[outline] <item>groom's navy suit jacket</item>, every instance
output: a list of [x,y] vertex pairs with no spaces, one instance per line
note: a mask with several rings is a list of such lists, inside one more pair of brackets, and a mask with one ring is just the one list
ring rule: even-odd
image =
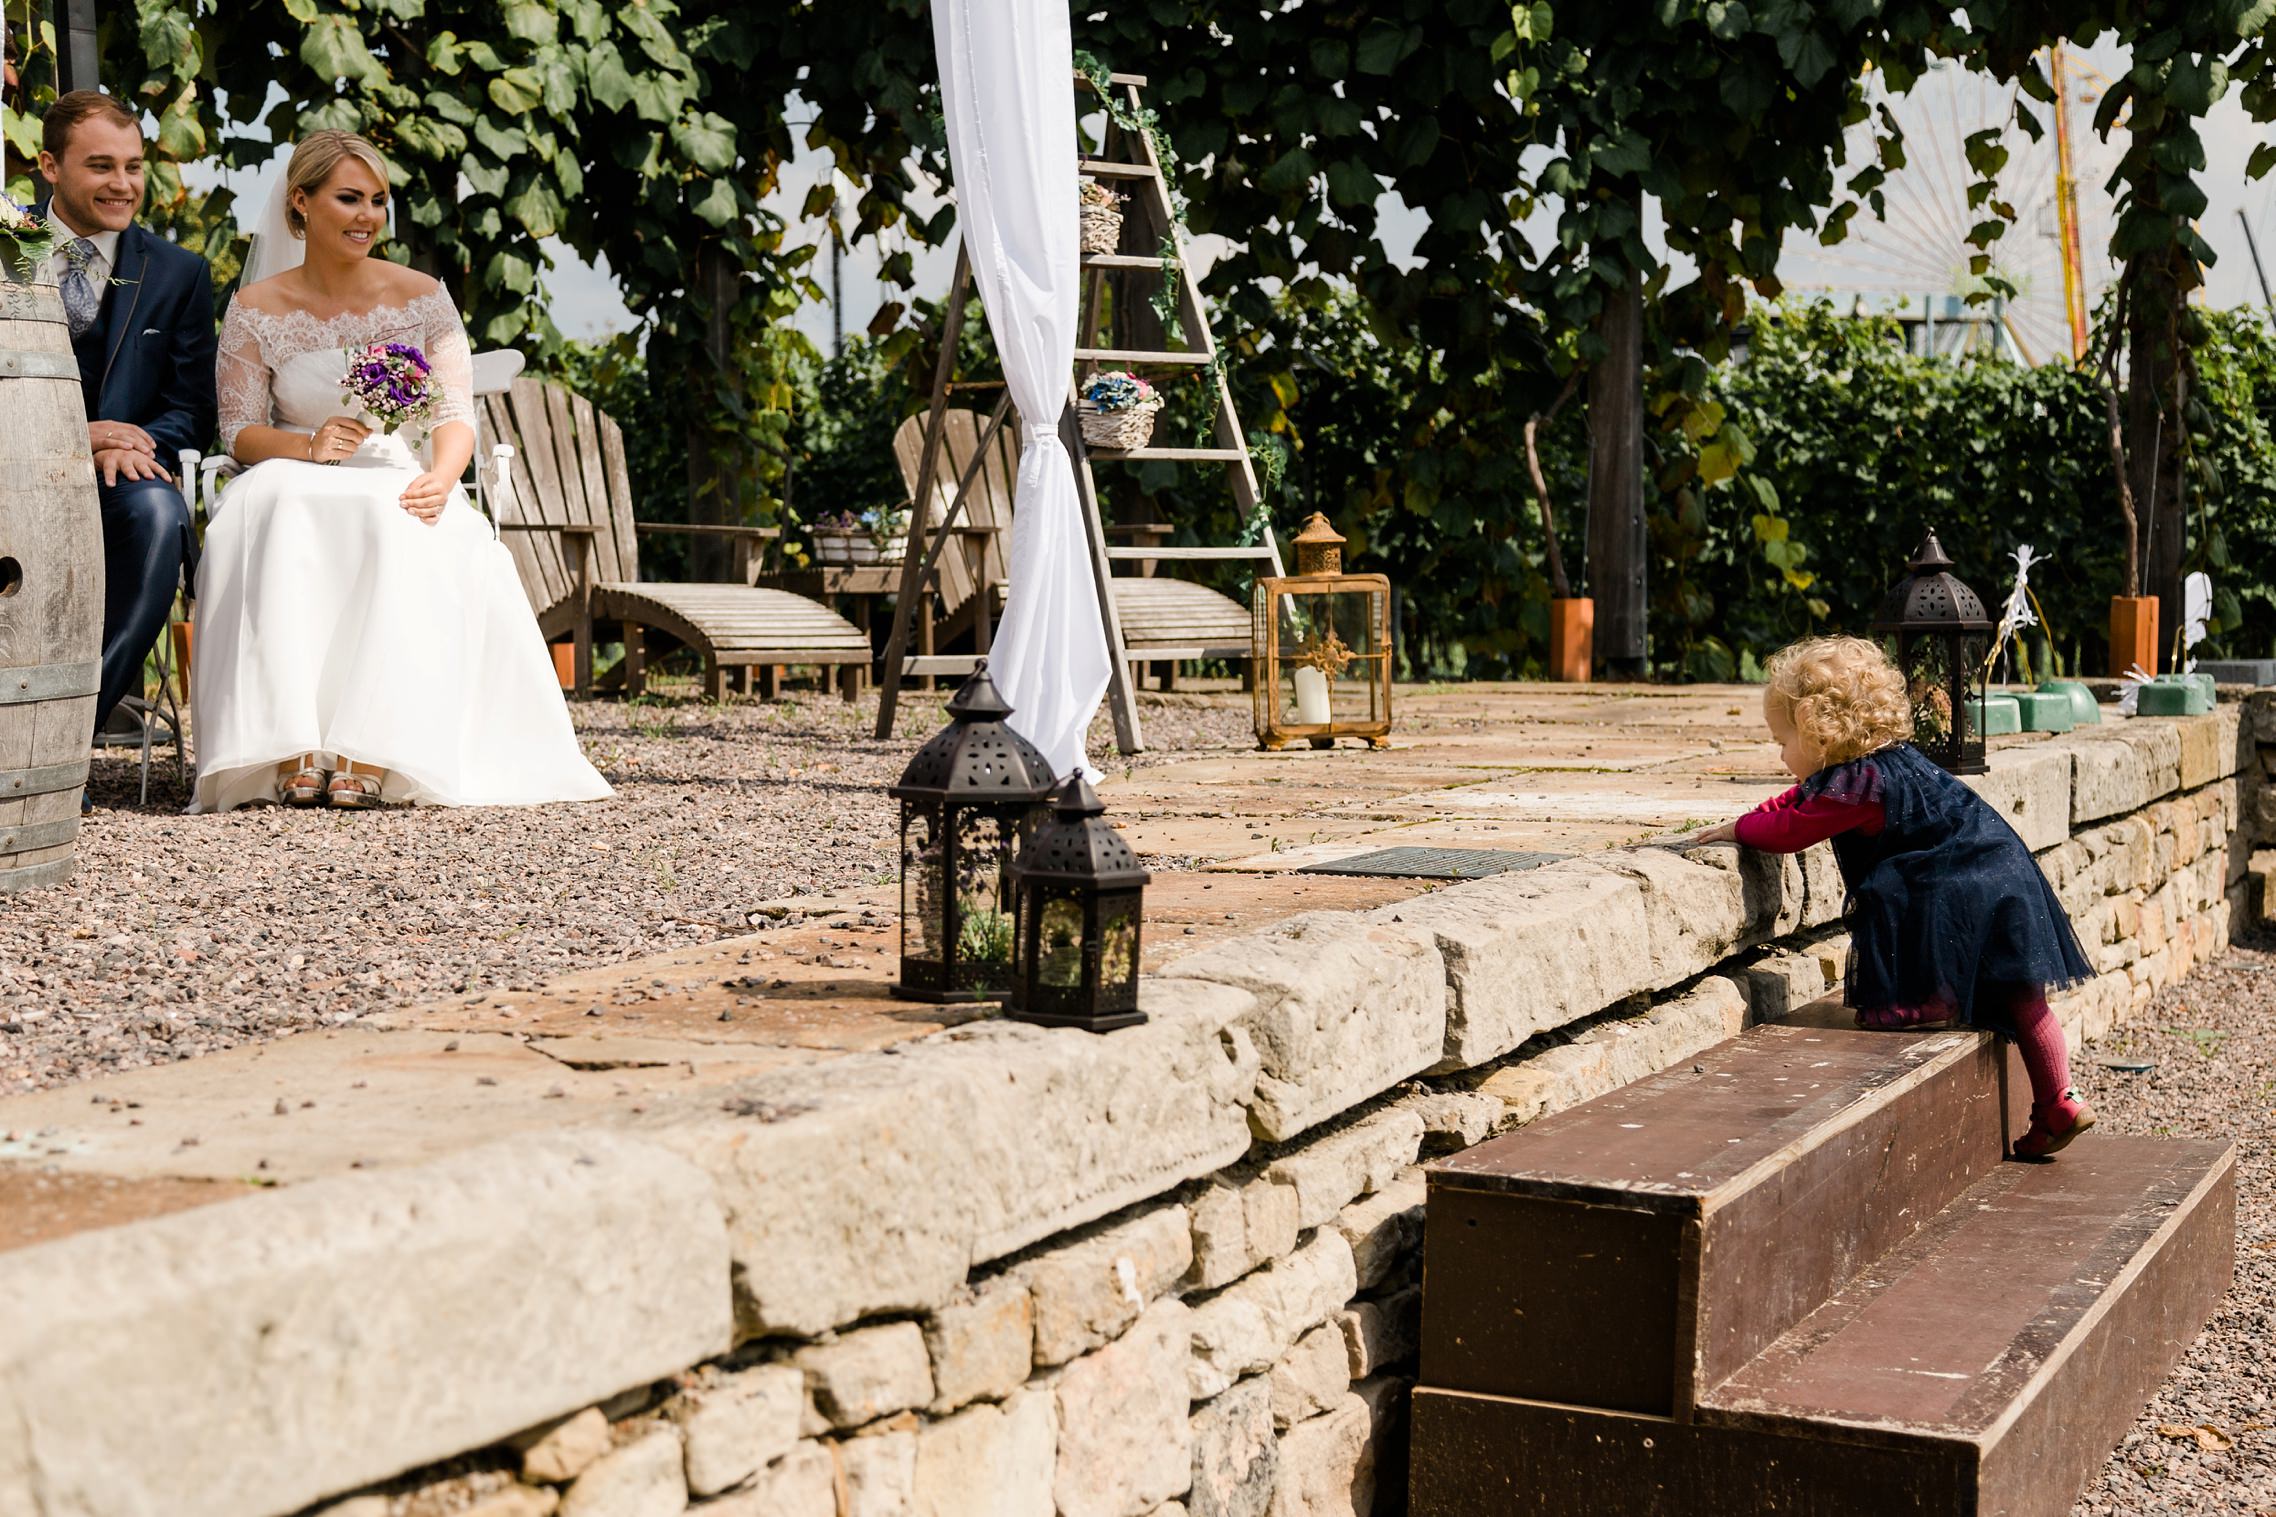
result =
[[[73,340],[87,419],[135,424],[152,436],[161,468],[175,475],[182,449],[209,449],[217,425],[216,335],[210,274],[205,260],[132,223],[119,236],[109,285],[95,324]],[[98,486],[104,538],[106,590],[103,647],[95,724],[98,730],[122,696],[141,690],[144,657],[163,629],[186,568],[195,579],[196,541],[182,491],[164,479],[123,479]]]
[[157,443],[159,464],[174,473],[180,449],[208,450],[218,420],[215,381],[216,339],[211,281],[206,260],[132,223],[119,236],[113,279],[123,281],[107,289],[98,321],[73,343],[81,374],[88,420],[114,420],[142,427]]

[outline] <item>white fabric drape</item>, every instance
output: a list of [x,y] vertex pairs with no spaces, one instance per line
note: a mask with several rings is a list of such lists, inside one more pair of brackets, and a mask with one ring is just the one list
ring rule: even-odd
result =
[[1067,401],[1078,317],[1077,146],[1070,16],[1066,0],[934,0],[932,9],[958,215],[965,246],[1022,428],[1006,610],[988,662],[995,682],[1015,712],[1010,723],[1041,750],[1059,776],[1085,768],[1085,734],[1108,681],[1109,662],[1079,497],[1058,425]]

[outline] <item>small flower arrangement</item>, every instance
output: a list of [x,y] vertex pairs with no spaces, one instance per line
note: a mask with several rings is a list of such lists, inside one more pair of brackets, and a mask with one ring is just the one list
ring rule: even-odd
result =
[[378,342],[345,350],[346,368],[341,402],[373,417],[381,433],[391,435],[406,425],[426,421],[434,412],[435,398],[430,363],[418,347],[406,343]]
[[0,193],[0,278],[29,282],[34,268],[52,252],[54,238],[52,226],[34,211]]
[[1124,197],[1105,184],[1092,180],[1085,180],[1079,186],[1079,197],[1081,205],[1109,208],[1118,206]]
[[1082,399],[1096,412],[1110,414],[1141,408],[1152,408],[1160,405],[1158,394],[1152,385],[1135,374],[1125,371],[1106,371],[1094,375],[1081,392]]
[[878,508],[859,514],[845,510],[828,513],[813,520],[808,528],[817,562],[844,565],[899,562],[905,551],[909,517],[906,508]]
[[1097,449],[1124,450],[1144,447],[1151,438],[1156,414],[1163,401],[1152,385],[1128,371],[1106,371],[1094,375],[1081,387],[1078,421],[1086,447]]

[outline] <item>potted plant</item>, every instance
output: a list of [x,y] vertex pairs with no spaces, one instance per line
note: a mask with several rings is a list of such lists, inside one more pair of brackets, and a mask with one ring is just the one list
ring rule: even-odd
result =
[[1083,442],[1090,448],[1124,450],[1144,447],[1150,439],[1156,415],[1163,401],[1150,383],[1127,371],[1106,371],[1092,375],[1080,391],[1078,414]]
[[851,565],[875,561],[874,547],[856,514],[850,511],[837,511],[820,517],[809,524],[809,539],[816,562],[825,565]]
[[816,563],[831,566],[854,566],[899,563],[905,554],[908,520],[906,507],[876,508],[860,514],[845,510],[824,515],[809,525],[808,532]]
[[1082,254],[1111,254],[1118,248],[1123,214],[1119,208],[1123,197],[1106,185],[1086,179],[1079,187],[1079,246]]
[[868,531],[877,556],[876,562],[887,565],[900,564],[905,557],[910,514],[907,506],[879,507],[869,514]]

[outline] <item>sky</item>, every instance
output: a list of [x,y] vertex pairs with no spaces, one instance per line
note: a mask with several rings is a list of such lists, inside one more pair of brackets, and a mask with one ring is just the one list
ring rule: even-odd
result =
[[[1965,253],[1956,250],[1966,175],[1957,143],[2005,102],[1955,77],[1927,82],[1899,109],[1908,133],[1909,165],[1890,186],[1890,222],[1877,228],[1865,217],[1846,244],[1830,251],[1790,241],[1779,271],[1789,286],[1879,294],[1883,301],[1946,292]],[[2204,134],[2208,163],[2201,179],[2211,202],[2198,230],[2220,256],[2207,273],[2206,300],[2223,307],[2263,301],[2238,212],[2247,216],[2272,279],[2276,272],[2276,176],[2253,185],[2243,175],[2250,152],[2272,132],[2249,122],[2233,90],[2213,111]],[[2009,173],[2021,219],[2003,241],[2002,263],[2026,287],[2015,325],[2036,345],[2051,344],[2060,321],[2059,265],[2054,262],[2053,216],[2038,203],[2052,198],[2052,137],[2037,147],[2017,138]],[[556,266],[546,279],[555,322],[568,336],[596,337],[634,325],[603,264],[589,266],[556,242],[549,245]],[[2080,157],[2080,221],[2092,289],[2109,276],[2095,255],[2106,243],[2110,207],[2100,171],[2114,152],[2092,140],[2090,99],[2073,109]],[[879,267],[890,249],[872,243],[845,250],[840,285],[846,331],[859,332],[894,291],[880,282]],[[770,205],[791,222],[790,245],[822,245],[827,228],[798,214],[811,187],[834,177],[827,153],[804,150],[787,167]],[[1381,232],[1393,257],[1406,262],[1427,223],[1422,214],[1388,194],[1379,207]],[[2123,51],[2106,45],[2072,52],[2078,87],[2085,96],[2126,67]],[[271,164],[233,176],[193,175],[193,183],[228,178],[246,202],[240,216],[249,223],[281,171],[282,151]],[[953,271],[953,249],[916,250],[916,294],[939,297]],[[832,310],[817,303],[800,311],[796,324],[827,351]],[[1196,270],[1203,273],[1227,245],[1219,238],[1200,238],[1190,248]],[[826,251],[816,259],[816,277],[829,286]],[[917,198],[920,215],[940,204],[938,196]],[[1651,225],[1647,237],[1664,249]]]

